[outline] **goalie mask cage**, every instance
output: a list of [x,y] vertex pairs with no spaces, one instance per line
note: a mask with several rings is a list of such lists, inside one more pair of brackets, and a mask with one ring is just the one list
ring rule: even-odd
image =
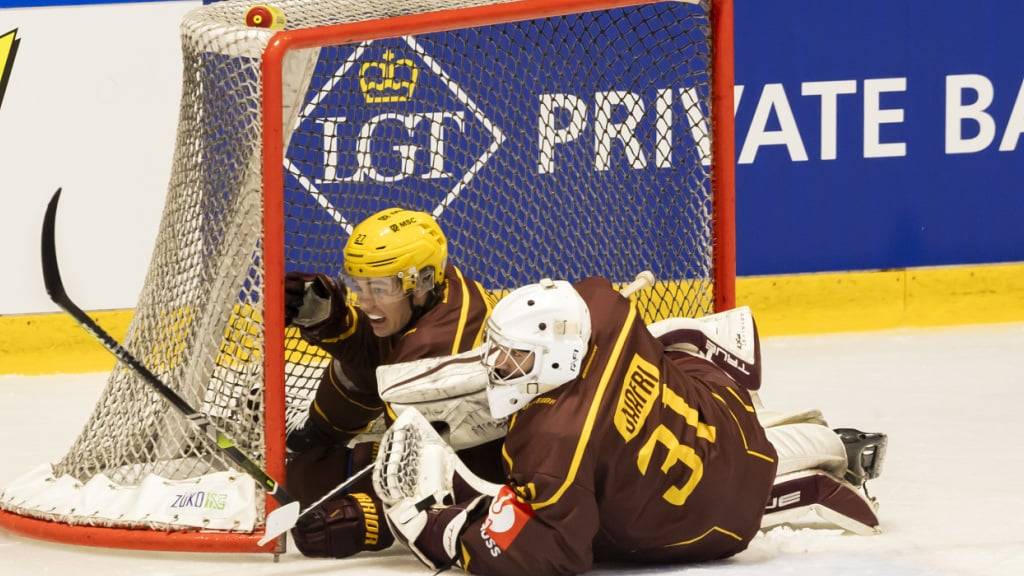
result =
[[[733,307],[732,0],[672,2],[565,0],[482,1],[478,0],[283,0],[254,13],[254,3],[231,1],[207,5],[190,13],[182,24],[184,79],[174,166],[156,247],[125,345],[160,378],[211,419],[274,478],[284,481],[284,431],[302,420],[327,358],[283,326],[283,274],[290,270],[340,272],[343,244],[355,223],[381,208],[398,205],[433,213],[448,235],[451,258],[466,274],[493,290],[505,290],[546,276],[576,280],[596,273],[625,284],[640,270],[653,269],[660,282],[634,298],[647,321]],[[26,474],[1,489],[0,525],[35,538],[139,549],[280,552],[284,539],[258,548],[265,515],[275,504],[126,367],[118,364],[82,433],[61,461]],[[245,25],[249,22],[272,20],[272,29]]]

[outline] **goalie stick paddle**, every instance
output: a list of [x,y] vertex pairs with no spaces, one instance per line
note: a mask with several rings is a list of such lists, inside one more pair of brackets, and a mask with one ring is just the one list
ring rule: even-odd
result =
[[281,506],[276,512],[288,509],[297,515],[299,504],[269,475],[236,447],[235,442],[218,430],[205,414],[197,411],[183,398],[163,382],[127,350],[97,324],[68,297],[64,288],[57,262],[55,244],[55,215],[61,191],[59,187],[49,202],[44,219],[41,242],[44,283],[51,300],[70,315],[98,340],[119,360],[127,365],[185,416],[201,433],[214,440],[216,447],[242,469],[253,477]]

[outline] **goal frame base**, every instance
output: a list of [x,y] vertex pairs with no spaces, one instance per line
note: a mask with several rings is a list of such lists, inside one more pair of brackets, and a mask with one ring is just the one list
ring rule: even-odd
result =
[[0,526],[16,534],[33,539],[68,544],[119,549],[158,551],[220,552],[237,553],[266,553],[281,554],[285,552],[283,537],[260,547],[257,542],[263,535],[262,531],[250,533],[234,533],[205,530],[161,531],[145,529],[114,528],[68,524],[23,516],[0,510]]

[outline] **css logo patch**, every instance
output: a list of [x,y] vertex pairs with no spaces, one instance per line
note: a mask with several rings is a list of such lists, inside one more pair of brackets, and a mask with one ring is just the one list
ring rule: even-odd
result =
[[488,516],[482,526],[482,530],[502,551],[507,550],[517,536],[534,515],[533,509],[527,504],[517,500],[514,492],[507,486],[503,486],[492,502]]
[[11,74],[13,66],[20,40],[16,37],[17,29],[14,29],[0,36],[0,106],[2,106],[3,101]]

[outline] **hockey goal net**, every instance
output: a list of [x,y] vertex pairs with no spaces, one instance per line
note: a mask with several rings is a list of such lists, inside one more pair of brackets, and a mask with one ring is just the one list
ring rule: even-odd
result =
[[[285,427],[302,419],[327,358],[283,327],[282,276],[288,270],[340,272],[343,244],[354,223],[380,209],[396,204],[433,213],[447,232],[453,261],[489,289],[503,290],[547,276],[576,280],[596,273],[625,284],[643,269],[653,270],[660,282],[635,298],[647,321],[733,306],[731,0],[675,2],[584,0],[279,0],[270,9],[238,0],[211,4],[189,14],[182,25],[184,78],[174,166],[158,240],[125,345],[160,378],[210,418],[275,478],[283,479]],[[24,474],[0,492],[0,525],[40,538],[128,548],[256,551],[266,512],[274,505],[250,478],[233,467],[126,367],[118,365],[82,434],[61,461]],[[280,552],[281,540],[261,549]]]

